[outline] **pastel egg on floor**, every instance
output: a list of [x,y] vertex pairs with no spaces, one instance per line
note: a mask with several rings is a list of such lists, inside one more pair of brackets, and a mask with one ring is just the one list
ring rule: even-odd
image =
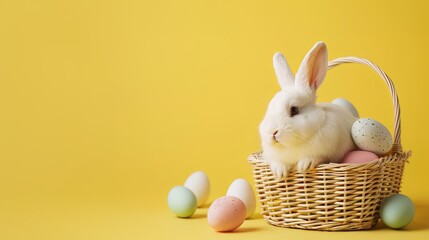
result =
[[391,150],[393,142],[392,137],[389,131],[384,125],[377,121],[373,119],[369,118],[361,118],[353,123],[351,132],[353,140],[359,149],[372,152],[380,156],[385,154]]
[[231,196],[227,196],[216,199],[209,208],[207,215],[208,222],[211,227],[216,231],[223,232],[231,231],[239,227],[244,221],[246,217],[246,208],[243,202],[238,198]]
[[198,171],[193,173],[185,180],[184,186],[191,190],[193,192],[197,199],[197,206],[199,207],[203,206],[207,199],[208,199],[210,192],[210,182],[208,176],[202,171]]
[[412,222],[415,214],[415,207],[411,199],[406,196],[402,194],[395,194],[388,197],[382,202],[380,210],[380,217],[383,223],[389,227],[393,229],[400,229],[405,227]]
[[179,217],[184,218],[192,216],[195,212],[197,208],[197,200],[195,196],[192,191],[185,187],[181,186],[176,186],[169,191],[168,198],[168,203],[169,209],[173,212]]
[[227,191],[226,196],[231,196],[239,198],[245,204],[247,212],[246,217],[247,218],[248,218],[254,213],[256,206],[256,202],[255,195],[250,184],[246,179],[240,178],[232,182]]
[[342,161],[342,163],[353,164],[365,163],[373,161],[378,159],[378,156],[375,154],[371,152],[365,151],[349,151],[351,152],[347,153]]
[[357,118],[359,118],[359,114],[357,110],[352,103],[347,100],[343,98],[337,98],[333,100],[332,103],[342,106],[346,108]]

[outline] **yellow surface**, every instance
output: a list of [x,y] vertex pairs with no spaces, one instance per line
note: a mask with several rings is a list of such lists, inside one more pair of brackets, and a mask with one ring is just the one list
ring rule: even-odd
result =
[[[0,1],[0,189],[0,239],[287,239],[426,239],[429,233],[429,193],[427,189],[429,164],[427,95],[429,86],[427,68],[429,33],[428,1],[188,1],[130,1],[48,1]],[[388,230],[381,225],[374,231],[330,233],[284,229],[268,226],[258,214],[233,234],[214,233],[206,223],[205,215],[207,208],[199,209],[193,219],[177,219],[169,211],[165,202],[168,190],[183,183],[188,175],[197,170],[206,170],[212,184],[211,201],[223,195],[232,181],[240,176],[252,181],[250,166],[245,162],[248,154],[259,149],[258,126],[270,98],[278,89],[271,61],[274,52],[282,51],[295,71],[304,55],[318,39],[328,43],[330,59],[348,55],[365,57],[379,64],[395,82],[402,103],[403,147],[414,151],[403,178],[403,191],[417,203],[417,215],[413,224],[405,231]],[[319,101],[329,101],[337,97],[346,97],[356,105],[362,116],[375,118],[392,129],[392,106],[387,88],[374,72],[362,66],[344,66],[329,73],[319,92]]]

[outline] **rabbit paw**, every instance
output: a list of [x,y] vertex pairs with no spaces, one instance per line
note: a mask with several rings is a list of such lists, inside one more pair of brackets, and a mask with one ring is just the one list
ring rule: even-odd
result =
[[282,179],[283,177],[287,177],[288,171],[289,170],[287,165],[283,163],[277,162],[270,162],[270,166],[272,171],[276,177],[278,179]]
[[307,159],[302,159],[298,161],[297,166],[297,172],[299,173],[303,173],[313,169],[317,167],[322,161],[323,160],[318,159],[313,159],[309,158]]

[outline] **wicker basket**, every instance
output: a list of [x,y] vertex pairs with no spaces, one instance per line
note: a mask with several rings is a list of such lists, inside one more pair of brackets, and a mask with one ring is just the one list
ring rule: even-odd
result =
[[390,154],[370,163],[360,164],[342,164],[336,163],[322,164],[312,171],[305,173],[292,172],[287,177],[280,180],[275,177],[270,169],[269,164],[263,161],[261,153],[251,154],[248,160],[252,166],[255,186],[261,206],[261,213],[269,224],[281,227],[331,231],[360,230],[369,229],[375,226],[379,219],[379,207],[384,198],[400,191],[401,182],[404,166],[411,153],[402,151],[401,142],[400,107],[396,91],[390,78],[379,68],[374,64],[367,60],[354,57],[345,57],[330,61],[328,65],[329,69],[344,63],[357,63],[367,65],[376,71],[388,85],[393,100],[394,110],[394,144]]

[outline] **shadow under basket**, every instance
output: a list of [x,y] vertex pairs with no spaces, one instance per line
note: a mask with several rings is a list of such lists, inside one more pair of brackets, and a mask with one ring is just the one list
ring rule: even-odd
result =
[[304,173],[290,172],[286,178],[277,179],[271,170],[269,164],[265,162],[260,152],[252,154],[247,158],[252,167],[255,187],[261,206],[261,213],[269,224],[280,227],[330,231],[343,231],[371,229],[376,225],[379,219],[379,211],[381,203],[386,197],[400,192],[402,177],[405,164],[412,152],[402,152],[400,138],[401,134],[399,101],[393,83],[385,73],[374,64],[367,60],[353,57],[338,58],[328,63],[329,68],[345,63],[358,63],[367,65],[374,69],[386,82],[392,95],[395,115],[394,136],[394,142],[392,150],[389,154],[369,163],[359,164],[345,164],[337,163],[321,164],[311,171]]

